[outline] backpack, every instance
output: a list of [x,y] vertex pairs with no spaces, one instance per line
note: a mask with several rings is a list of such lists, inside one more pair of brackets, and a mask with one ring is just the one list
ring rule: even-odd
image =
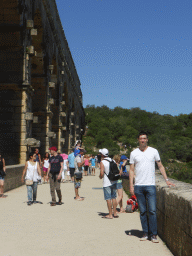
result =
[[126,212],[128,213],[132,213],[138,209],[138,205],[136,196],[134,195],[132,196],[131,197],[131,198],[127,200],[127,205],[125,211]]
[[103,159],[109,162],[110,163],[109,166],[109,173],[108,175],[105,173],[110,181],[115,181],[119,179],[120,177],[119,170],[117,165],[112,159],[112,161],[105,159]]

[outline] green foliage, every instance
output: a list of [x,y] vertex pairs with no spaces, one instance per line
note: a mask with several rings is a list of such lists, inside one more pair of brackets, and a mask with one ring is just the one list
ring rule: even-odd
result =
[[[192,113],[188,115],[184,114],[180,114],[179,116],[161,115],[156,112],[151,113],[137,108],[125,109],[118,107],[110,110],[107,106],[97,107],[93,105],[88,105],[85,109],[86,117],[86,121],[88,128],[85,142],[83,139],[86,149],[93,150],[93,143],[96,148],[101,148],[105,147],[108,148],[111,155],[119,153],[120,151],[118,144],[127,145],[127,154],[129,154],[133,149],[137,147],[137,136],[140,131],[146,131],[149,136],[149,145],[156,148],[159,151],[163,164],[169,162],[169,159],[175,159],[187,163],[192,161]],[[175,177],[183,179],[187,176],[181,167],[181,174],[174,172]],[[187,172],[190,172],[191,166],[187,165]]]
[[165,166],[166,170],[168,176],[177,180],[183,181],[192,184],[192,168],[190,167],[185,163],[181,163],[173,162],[174,163],[169,163]]

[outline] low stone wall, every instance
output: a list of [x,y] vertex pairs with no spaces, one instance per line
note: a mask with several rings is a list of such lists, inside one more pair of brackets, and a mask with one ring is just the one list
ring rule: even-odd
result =
[[[157,173],[156,178],[157,204],[157,216],[158,234],[168,247],[175,256],[192,256],[192,185],[174,180],[170,179],[176,186],[169,188],[166,184],[163,177]],[[123,186],[125,190],[129,190],[129,183],[128,179],[123,181]]]
[[14,189],[24,184],[24,183],[21,182],[21,177],[23,172],[24,166],[25,165],[12,165],[10,166],[6,166],[6,175],[4,185],[4,192]]

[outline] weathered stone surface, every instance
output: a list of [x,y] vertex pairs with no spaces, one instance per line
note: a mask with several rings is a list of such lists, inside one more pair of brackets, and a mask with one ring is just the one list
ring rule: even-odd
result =
[[25,114],[25,120],[33,120],[33,113],[27,112]]
[[40,141],[37,140],[33,138],[27,138],[25,141],[25,145],[36,147],[40,147]]
[[47,137],[53,137],[54,136],[54,132],[47,132]]
[[[166,184],[163,177],[157,174],[156,177],[157,204],[157,214],[158,234],[166,243],[169,248],[175,256],[188,256],[192,255],[192,185],[174,180],[170,180],[177,186],[169,188]],[[123,180],[123,186],[125,190],[129,190],[129,180]]]
[[4,186],[4,192],[6,192],[13,189],[18,187],[24,184],[24,183],[21,182],[21,177],[23,172],[24,166],[25,165],[9,165],[11,166],[7,166],[6,170],[6,174]]
[[[0,126],[0,133],[6,135],[6,142],[0,144],[9,153],[5,158],[8,163],[10,159],[17,159],[16,163],[25,163],[27,156],[34,144],[32,143],[26,147],[23,142],[29,137],[42,142],[40,151],[44,152],[53,143],[61,150],[68,150],[75,145],[75,129],[71,128],[70,133],[74,134],[69,140],[69,132],[64,133],[60,127],[69,126],[66,122],[78,124],[80,128],[84,128],[84,124],[85,116],[82,103],[82,95],[79,78],[72,57],[63,29],[55,2],[54,0],[35,0],[37,1],[30,0],[22,1],[5,0],[1,3],[0,20],[0,26],[4,26],[8,25],[10,31],[2,30],[0,34],[0,54],[1,58],[0,63],[0,98],[2,110],[0,106],[0,119],[4,121],[5,115],[7,120],[11,120],[14,122]],[[74,117],[69,120],[59,112],[64,112]],[[55,130],[53,137],[47,137],[47,132]],[[65,142],[60,141],[61,136],[65,136]],[[18,152],[16,158],[14,152]]]

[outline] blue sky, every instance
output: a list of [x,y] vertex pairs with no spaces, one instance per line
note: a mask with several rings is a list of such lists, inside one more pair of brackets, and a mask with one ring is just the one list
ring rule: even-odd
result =
[[182,113],[187,114],[192,113],[192,17],[192,0],[186,0],[72,0],[56,0],[62,24],[76,67],[81,83],[81,87],[83,95],[83,104],[85,108],[87,104],[98,106],[107,105],[110,109],[118,106],[125,108],[139,107],[150,112],[156,111],[161,114],[165,114],[178,115]]

